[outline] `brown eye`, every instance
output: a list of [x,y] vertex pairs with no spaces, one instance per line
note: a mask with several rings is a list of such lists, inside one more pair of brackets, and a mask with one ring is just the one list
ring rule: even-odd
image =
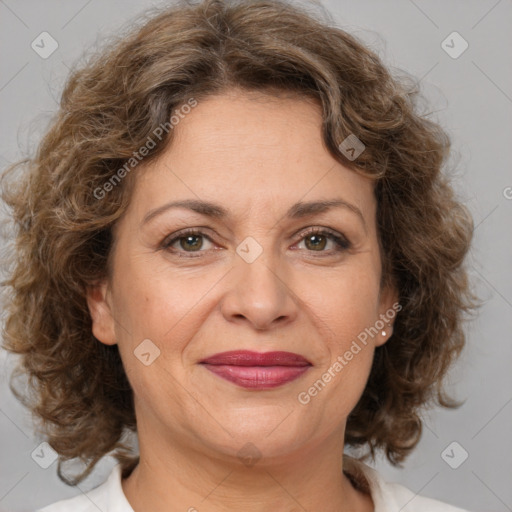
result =
[[162,248],[171,252],[177,253],[181,255],[186,254],[201,253],[210,248],[211,247],[205,247],[205,240],[211,244],[212,243],[208,236],[199,231],[189,231],[191,230],[175,234],[171,237],[164,240],[161,245]]
[[[351,247],[351,243],[342,235],[336,233],[329,230],[317,228],[314,228],[303,234],[300,242],[304,241],[304,244],[307,250],[311,252],[324,253],[329,254],[343,251],[348,249]],[[327,246],[331,241],[334,247],[330,248]]]
[[327,237],[317,234],[312,234],[305,237],[305,243],[307,248],[313,250],[320,250],[320,251],[324,249],[327,243]]
[[178,238],[178,240],[180,243],[180,247],[186,250],[190,249],[193,251],[197,251],[202,247],[203,243],[201,235],[188,235]]

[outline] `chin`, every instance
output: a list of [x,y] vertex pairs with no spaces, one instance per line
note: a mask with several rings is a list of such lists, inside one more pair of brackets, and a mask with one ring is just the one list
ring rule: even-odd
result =
[[[293,455],[303,444],[305,439],[311,438],[313,434],[309,435],[304,430],[304,426],[296,425],[292,419],[292,415],[286,419],[288,412],[282,412],[280,416],[261,422],[252,422],[247,420],[247,416],[238,422],[232,423],[227,427],[228,433],[224,430],[220,430],[212,425],[207,431],[203,438],[204,444],[209,445],[213,452],[231,459],[235,457],[244,462],[245,458],[269,460]],[[302,440],[298,445],[297,440]],[[211,435],[215,431],[217,435]]]

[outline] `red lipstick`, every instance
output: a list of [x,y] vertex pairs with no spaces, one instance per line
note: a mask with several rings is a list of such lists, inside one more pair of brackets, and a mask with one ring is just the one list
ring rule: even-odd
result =
[[265,389],[277,387],[300,377],[312,365],[308,360],[298,354],[283,351],[262,353],[244,350],[218,353],[199,362],[209,370],[217,375],[242,387],[254,389]]

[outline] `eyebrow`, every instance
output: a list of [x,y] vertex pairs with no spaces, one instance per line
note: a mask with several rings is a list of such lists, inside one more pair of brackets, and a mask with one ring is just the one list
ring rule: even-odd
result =
[[[183,200],[173,201],[148,211],[140,224],[144,225],[156,217],[172,208],[183,208],[188,209],[205,216],[221,220],[229,217],[229,211],[223,207],[214,203],[206,201],[193,199],[187,199]],[[357,215],[362,222],[365,229],[367,229],[366,222],[360,209],[356,206],[340,198],[314,201],[306,202],[299,202],[291,206],[286,213],[285,216],[292,219],[299,219],[323,213],[333,208],[345,208]]]

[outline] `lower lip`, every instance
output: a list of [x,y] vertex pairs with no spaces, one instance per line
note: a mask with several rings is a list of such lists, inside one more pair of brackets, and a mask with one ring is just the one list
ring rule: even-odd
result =
[[234,383],[244,388],[257,389],[267,389],[279,386],[296,379],[306,372],[310,366],[241,366],[204,364],[205,368],[222,378]]

